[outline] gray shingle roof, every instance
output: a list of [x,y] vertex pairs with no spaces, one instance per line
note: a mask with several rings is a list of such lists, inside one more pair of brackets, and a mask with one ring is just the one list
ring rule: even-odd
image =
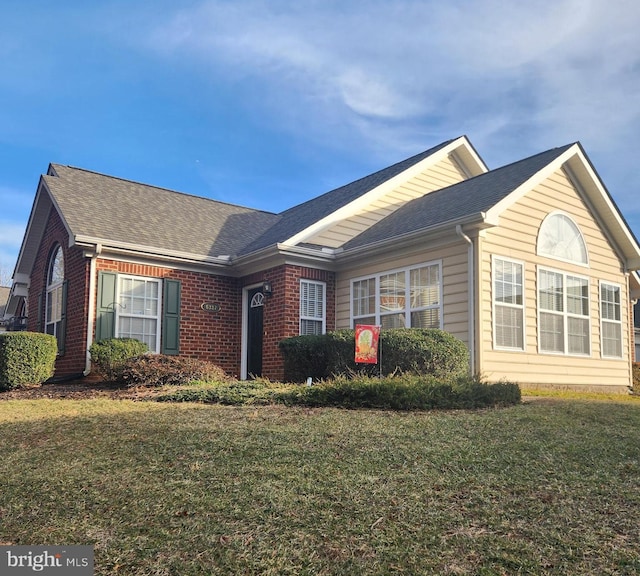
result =
[[[168,251],[212,257],[244,255],[282,242],[363,195],[448,145],[450,140],[405,160],[277,214],[266,212],[190,195],[67,166],[52,164],[56,176],[48,175],[43,178],[73,235],[152,248],[159,252]],[[432,192],[408,203],[346,244],[345,249],[355,248],[477,214],[490,208],[567,149],[571,145],[551,150],[472,178],[444,189]]]
[[384,219],[345,244],[344,249],[350,249],[387,240],[399,236],[477,215],[488,210],[512,192],[527,180],[573,145],[569,144],[563,147],[555,148],[477,176],[440,190],[435,191],[409,202]]
[[185,194],[100,174],[77,168],[53,164],[57,176],[42,176],[73,234],[112,241],[206,256],[234,255],[240,252],[245,245],[251,242],[278,218],[275,214]]

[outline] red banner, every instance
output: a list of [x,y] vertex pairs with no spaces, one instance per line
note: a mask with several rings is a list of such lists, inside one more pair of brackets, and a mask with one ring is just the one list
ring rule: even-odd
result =
[[377,364],[379,336],[380,336],[380,326],[374,325],[356,325],[355,330],[355,363],[364,363]]

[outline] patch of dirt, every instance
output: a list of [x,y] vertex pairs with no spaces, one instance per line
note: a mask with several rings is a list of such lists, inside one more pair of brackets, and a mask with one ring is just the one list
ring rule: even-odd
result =
[[0,400],[31,399],[45,398],[50,399],[75,399],[79,400],[104,397],[114,399],[149,400],[159,393],[157,389],[141,387],[137,388],[128,388],[105,381],[96,376],[90,375],[89,377],[62,382],[45,383],[39,387],[24,388],[0,392]]

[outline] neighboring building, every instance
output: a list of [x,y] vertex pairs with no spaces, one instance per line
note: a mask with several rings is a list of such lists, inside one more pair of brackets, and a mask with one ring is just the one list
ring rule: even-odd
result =
[[633,307],[633,327],[635,338],[635,355],[634,360],[640,362],[640,302],[636,301]]
[[286,337],[372,323],[388,327],[441,327],[464,341],[470,349],[471,370],[494,382],[505,378],[531,386],[572,386],[625,390],[630,385],[634,330],[630,330],[631,302],[640,295],[638,276],[629,272],[640,268],[640,247],[579,143],[555,148],[490,172],[467,139],[462,136],[278,214],[236,206],[53,163],[40,181],[16,267],[9,308],[11,314],[28,314],[28,328],[57,335],[60,350],[55,376],[70,376],[91,369],[87,349],[93,341],[112,336],[133,336],[148,343],[152,351],[208,359],[241,379],[260,374],[273,379],[281,379],[284,369],[277,342]]
[[6,329],[6,325],[7,321],[4,318],[6,304],[8,300],[10,292],[10,288],[6,287],[0,286],[0,331],[4,331]]

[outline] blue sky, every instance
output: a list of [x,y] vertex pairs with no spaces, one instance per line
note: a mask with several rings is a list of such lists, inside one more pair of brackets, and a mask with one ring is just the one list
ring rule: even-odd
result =
[[411,1],[407,0],[225,0],[179,1],[153,0],[49,1],[26,0],[5,4],[0,22],[0,270],[13,270],[39,179],[50,162],[67,164],[189,193],[276,212],[465,133],[491,169],[556,146],[580,140],[637,238],[640,234],[640,173],[637,169],[640,126],[640,4],[634,0],[568,0],[513,2],[486,0]]

